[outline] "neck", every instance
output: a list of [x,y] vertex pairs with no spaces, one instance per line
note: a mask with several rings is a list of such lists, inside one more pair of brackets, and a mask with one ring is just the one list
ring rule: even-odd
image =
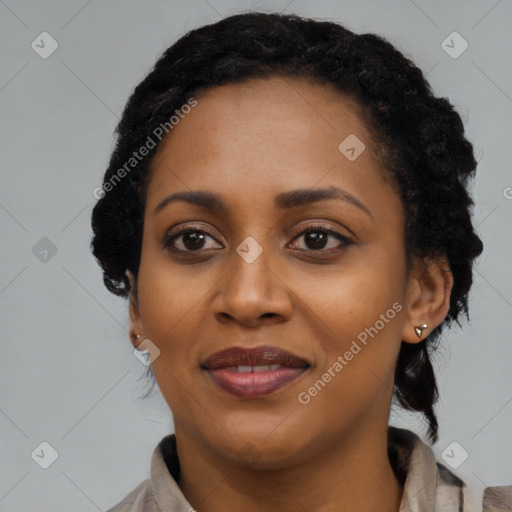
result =
[[305,510],[312,512],[335,511],[339,512],[360,511],[398,512],[400,505],[403,489],[395,476],[387,455],[387,424],[377,432],[375,428],[365,431],[360,429],[330,446],[328,451],[300,463],[283,468],[268,470],[242,468],[212,452],[189,436],[187,431],[176,424],[176,436],[181,470],[178,485],[191,505],[202,512],[223,512],[236,504],[236,508],[248,512],[267,510],[286,512]]

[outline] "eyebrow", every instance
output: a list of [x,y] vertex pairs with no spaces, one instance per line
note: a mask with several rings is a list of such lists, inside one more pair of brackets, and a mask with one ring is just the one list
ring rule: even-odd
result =
[[[338,187],[334,186],[322,189],[314,188],[310,188],[298,189],[280,193],[275,198],[275,205],[282,209],[290,209],[314,203],[319,201],[331,199],[340,199],[350,203],[356,206],[365,212],[373,219],[373,215],[369,208],[353,195]],[[220,195],[206,191],[199,190],[197,191],[182,191],[174,193],[164,198],[156,207],[153,213],[154,216],[170,204],[177,201],[185,202],[194,205],[223,212],[228,212],[229,208]]]

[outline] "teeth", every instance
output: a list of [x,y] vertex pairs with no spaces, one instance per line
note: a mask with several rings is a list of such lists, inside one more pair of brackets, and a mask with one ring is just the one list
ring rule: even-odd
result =
[[254,366],[253,369],[254,372],[267,371],[270,369],[269,365],[257,365],[259,366]]
[[275,370],[281,367],[281,365],[279,364],[272,364],[270,365],[261,365],[249,366],[239,365],[237,368],[239,373],[246,373],[259,372],[264,371]]

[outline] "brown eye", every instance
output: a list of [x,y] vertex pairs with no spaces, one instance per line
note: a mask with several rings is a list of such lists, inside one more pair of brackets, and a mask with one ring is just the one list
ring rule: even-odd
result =
[[[336,231],[328,226],[317,225],[315,226],[310,226],[299,234],[294,240],[297,240],[303,237],[304,239],[305,248],[299,250],[322,252],[329,252],[333,250],[341,249],[345,246],[354,244],[348,237],[347,237]],[[293,248],[297,248],[296,243]],[[338,243],[334,242],[338,239]],[[330,241],[329,239],[335,239]]]
[[164,247],[179,252],[196,252],[205,249],[211,249],[215,247],[206,247],[207,239],[216,240],[204,230],[190,227],[165,238]]

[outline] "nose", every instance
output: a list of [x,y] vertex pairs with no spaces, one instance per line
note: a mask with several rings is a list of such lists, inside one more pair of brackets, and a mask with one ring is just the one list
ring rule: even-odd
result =
[[222,323],[235,321],[246,327],[254,328],[264,324],[275,324],[287,321],[291,318],[293,307],[291,290],[279,276],[279,269],[271,265],[264,250],[253,262],[247,261],[237,253],[233,253],[228,264],[230,269],[218,285],[218,289],[213,302],[213,310],[215,318]]

